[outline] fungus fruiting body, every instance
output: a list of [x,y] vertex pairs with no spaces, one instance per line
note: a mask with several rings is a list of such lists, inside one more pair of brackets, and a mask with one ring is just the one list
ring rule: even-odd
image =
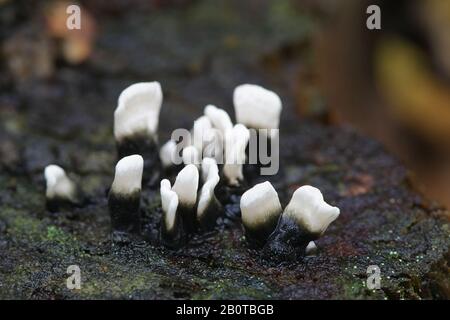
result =
[[177,152],[177,146],[174,140],[169,140],[161,147],[159,153],[160,159],[162,166],[166,169],[171,167],[175,164],[175,160]]
[[204,158],[202,164],[202,179],[204,182],[200,192],[197,210],[197,220],[200,230],[206,231],[214,228],[217,220],[221,214],[222,210],[222,206],[215,194],[215,190],[220,180],[218,172],[219,172],[217,164],[213,158]]
[[80,193],[77,187],[73,181],[67,176],[65,171],[60,167],[56,165],[52,164],[47,166],[44,171],[44,174],[46,182],[46,204],[47,208],[51,211],[56,211],[60,208],[65,206],[79,203],[80,199]]
[[267,181],[256,185],[254,187],[248,190],[242,195],[240,204],[242,221],[245,231],[246,237],[250,243],[253,243],[258,246],[263,246],[269,238],[270,234],[274,231],[282,212],[282,208],[277,193],[271,184]]
[[[247,176],[256,176],[260,174],[275,174],[278,170],[279,159],[272,159],[278,156],[278,147],[280,114],[282,109],[282,102],[278,95],[274,92],[257,85],[251,84],[243,84],[235,88],[233,96],[233,101],[237,122],[246,125],[250,130],[250,141],[247,153],[249,160],[249,164],[244,167],[244,174]],[[266,168],[270,163],[270,167]]]
[[143,167],[144,162],[142,156],[138,155],[131,155],[121,159],[116,166],[114,180],[110,189],[108,202],[111,219],[113,234],[119,240],[123,234],[126,238],[128,234],[140,234],[140,214],[139,210],[140,206],[141,190]]
[[319,238],[333,221],[339,216],[340,212],[339,208],[331,206],[325,202],[322,194],[319,189],[311,186],[302,186],[295,191],[289,203],[285,209],[274,231],[270,236],[265,246],[264,250],[267,257],[274,258],[278,260],[295,260],[306,253],[306,249],[310,242]]
[[216,128],[222,132],[222,134],[225,134],[228,130],[232,129],[233,125],[230,118],[228,114],[225,110],[215,107],[217,106],[211,105],[207,105],[204,109],[204,113],[208,118],[215,128]]
[[166,179],[162,179],[160,186],[160,191],[162,207],[163,213],[161,223],[161,242],[165,245],[172,248],[178,248],[183,244],[184,232],[182,223],[181,218],[178,212],[178,207],[179,203],[178,196],[171,188],[170,181]]
[[250,135],[248,130],[245,126],[241,124],[236,124],[232,129],[227,132],[225,139],[225,163],[223,167],[223,173],[225,178],[228,185],[236,187],[242,183],[244,179],[242,167],[245,162],[246,158],[245,152],[249,139]]
[[252,84],[244,84],[235,88],[233,98],[237,122],[245,125],[249,128],[258,129],[278,129],[280,115],[282,108],[281,100],[277,94],[260,86]]
[[179,172],[177,176],[174,184],[172,190],[177,194],[179,203],[178,206],[178,211],[180,215],[183,225],[185,232],[189,234],[193,233],[196,229],[196,212],[195,207],[197,200],[197,194],[199,179],[199,175],[198,168],[192,164],[188,164]]
[[163,97],[161,87],[159,82],[143,82],[134,84],[123,90],[118,99],[118,105],[114,113],[114,134],[117,146],[119,159],[134,154],[139,154],[143,156],[146,170],[146,174],[150,175],[155,167],[159,160],[158,153],[158,137],[157,133],[160,111]]

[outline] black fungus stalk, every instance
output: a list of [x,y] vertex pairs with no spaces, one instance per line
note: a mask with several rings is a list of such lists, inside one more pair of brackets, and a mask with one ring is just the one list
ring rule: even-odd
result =
[[142,134],[133,134],[132,136],[126,137],[116,142],[116,144],[118,159],[134,154],[138,154],[142,156],[144,160],[144,164],[143,179],[144,183],[148,183],[153,186],[157,180],[158,182],[161,165],[158,154],[159,148],[156,138],[140,133]]
[[110,214],[113,240],[118,242],[127,241],[129,238],[140,234],[141,229],[140,216],[140,204],[143,166],[143,158],[139,155],[132,155],[123,158],[116,164],[115,175],[113,183],[109,193],[108,202],[109,210]]
[[242,214],[242,220],[247,240],[249,244],[255,247],[262,247],[267,241],[270,235],[275,229],[282,211],[281,205],[279,201],[277,193],[273,187],[269,182],[265,182],[256,185],[244,193],[241,198],[240,206]]
[[269,260],[281,262],[286,262],[295,261],[304,256],[306,252],[306,248],[310,241],[317,239],[320,235],[311,233],[297,224],[297,220],[290,218],[281,218],[275,229],[270,235],[263,249],[263,257]]
[[307,254],[306,249],[311,241],[318,239],[325,232],[328,227],[340,214],[340,210],[336,207],[331,206],[324,201],[322,194],[319,189],[309,186],[302,186],[295,191],[290,202],[284,211],[275,229],[268,239],[266,244],[263,249],[263,255],[265,258],[279,262],[286,261],[294,261],[301,258]]
[[178,174],[172,189],[177,195],[179,200],[177,212],[183,224],[183,229],[187,235],[194,234],[197,228],[196,217],[197,189],[198,190],[199,177],[198,168],[192,164],[188,164]]
[[216,225],[218,218],[222,216],[223,208],[215,194],[215,190],[220,180],[218,172],[219,170],[216,161],[212,158],[204,158],[202,162],[202,179],[204,182],[199,197],[197,209],[197,220],[200,231],[206,232],[212,230]]

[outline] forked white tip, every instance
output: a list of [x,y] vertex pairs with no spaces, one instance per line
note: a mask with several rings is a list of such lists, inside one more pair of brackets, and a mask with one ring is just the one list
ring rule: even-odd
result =
[[114,134],[117,141],[119,141],[126,137],[132,136],[136,134],[144,134],[156,139],[160,112],[163,97],[160,82],[146,82],[136,83],[123,90],[118,99],[118,105],[114,113]]
[[277,94],[260,86],[251,84],[242,84],[234,89],[233,99],[237,123],[245,124],[248,128],[261,129],[278,129],[280,115],[282,108],[282,102]]
[[183,163],[186,165],[188,164],[192,164],[198,167],[200,165],[201,161],[200,153],[199,152],[196,147],[192,146],[188,146],[183,149],[182,154]]
[[[203,185],[200,194],[199,201],[197,209],[197,215],[198,219],[201,219],[205,212],[208,207],[214,199],[215,196],[214,191],[220,179],[218,174],[218,170],[211,166],[207,176],[207,180]],[[216,167],[217,169],[217,164]]]
[[298,224],[311,233],[315,234],[322,235],[330,224],[339,216],[340,212],[339,208],[330,205],[326,203],[320,190],[311,186],[306,185],[297,189],[294,193],[291,200],[285,210],[283,214],[294,219]]
[[116,164],[115,171],[115,175],[114,180],[112,184],[111,191],[117,194],[128,195],[141,190],[141,186],[143,170],[143,166],[144,162],[142,156],[138,155],[131,155],[123,158]]
[[236,124],[231,130],[227,131],[226,137],[225,150],[225,156],[226,154],[225,163],[223,169],[224,176],[226,177],[228,184],[234,186],[238,186],[243,179],[243,175],[242,166],[245,162],[246,158],[245,152],[250,136],[249,130],[245,126],[241,124]]
[[160,149],[159,154],[161,162],[164,168],[166,168],[170,167],[174,165],[177,154],[177,146],[174,140],[168,140]]
[[74,183],[66,174],[64,170],[60,167],[56,165],[52,164],[47,166],[44,171],[44,174],[46,182],[46,196],[48,199],[59,198],[75,201],[76,195],[76,187]]
[[270,182],[266,181],[266,182],[258,184],[248,190],[242,195],[240,203],[243,224],[246,228],[255,229],[263,226],[267,223],[280,216],[282,209],[276,190],[273,187]]
[[188,164],[179,172],[177,176],[174,184],[172,189],[178,195],[179,203],[187,207],[193,208],[195,204],[197,197],[198,184],[199,180],[199,175],[198,168],[192,164]]
[[204,109],[204,113],[209,119],[214,127],[218,129],[224,134],[233,127],[231,120],[228,114],[225,110],[215,107],[217,106],[211,105],[207,105]]
[[175,192],[171,190],[171,185],[169,180],[165,179],[161,181],[160,188],[161,199],[162,207],[164,214],[164,221],[166,230],[171,231],[174,227],[177,210],[178,204],[178,197]]

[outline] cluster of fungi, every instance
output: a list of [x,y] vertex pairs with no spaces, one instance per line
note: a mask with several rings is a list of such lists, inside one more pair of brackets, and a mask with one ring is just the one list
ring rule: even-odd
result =
[[[231,194],[239,199],[240,215],[246,240],[252,247],[260,249],[265,257],[284,260],[300,258],[315,248],[314,242],[340,214],[339,209],[326,203],[319,189],[307,185],[299,187],[293,194],[291,200],[283,210],[276,191],[270,182],[266,181],[249,187],[245,177],[245,168],[249,150],[250,129],[258,130],[268,142],[278,137],[279,121],[282,108],[281,100],[277,94],[258,85],[244,84],[234,88],[233,100],[237,125],[233,125],[230,117],[226,111],[210,104],[204,108],[204,115],[193,122],[192,138],[181,141],[170,140],[160,147],[158,141],[158,128],[160,111],[163,101],[162,89],[158,82],[144,82],[131,85],[120,94],[114,116],[114,135],[117,147],[118,161],[115,168],[115,176],[109,192],[108,201],[113,239],[116,243],[142,233],[140,207],[142,186],[147,186],[156,177],[160,183],[160,191],[162,214],[160,223],[159,238],[161,245],[177,250],[188,244],[193,235],[214,230],[224,213],[224,207]],[[56,211],[63,205],[77,205],[82,197],[79,187],[69,178],[61,167],[53,164],[45,167],[47,209]],[[168,172],[177,173],[171,184]]]

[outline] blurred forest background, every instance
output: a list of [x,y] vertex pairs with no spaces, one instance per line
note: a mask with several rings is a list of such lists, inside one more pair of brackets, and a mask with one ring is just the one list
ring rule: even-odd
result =
[[[365,1],[361,0],[287,0],[209,1],[187,0],[104,0],[66,1],[0,0],[0,108],[1,130],[9,134],[21,129],[20,116],[24,102],[20,97],[37,98],[29,92],[39,92],[41,83],[55,81],[57,70],[86,69],[100,81],[109,75],[119,74],[150,81],[169,70],[183,70],[183,76],[202,75],[208,70],[223,77],[214,81],[227,81],[228,66],[246,60],[286,81],[299,119],[309,119],[335,125],[350,125],[380,141],[406,164],[414,174],[414,184],[430,197],[450,206],[450,0]],[[17,159],[11,140],[0,141],[0,161],[2,169],[12,169]],[[80,31],[67,30],[66,25],[66,7],[71,4],[79,4],[82,14],[82,27]],[[381,30],[367,30],[366,25],[366,7],[375,3],[381,7]],[[151,17],[148,29],[141,29],[141,16],[147,14]],[[143,42],[149,50],[142,53],[137,42]],[[361,177],[361,184],[371,184],[370,177]],[[152,70],[152,79],[142,70]],[[127,29],[137,37],[126,37]],[[220,51],[222,60],[213,59]],[[118,33],[105,33],[106,28]]]

